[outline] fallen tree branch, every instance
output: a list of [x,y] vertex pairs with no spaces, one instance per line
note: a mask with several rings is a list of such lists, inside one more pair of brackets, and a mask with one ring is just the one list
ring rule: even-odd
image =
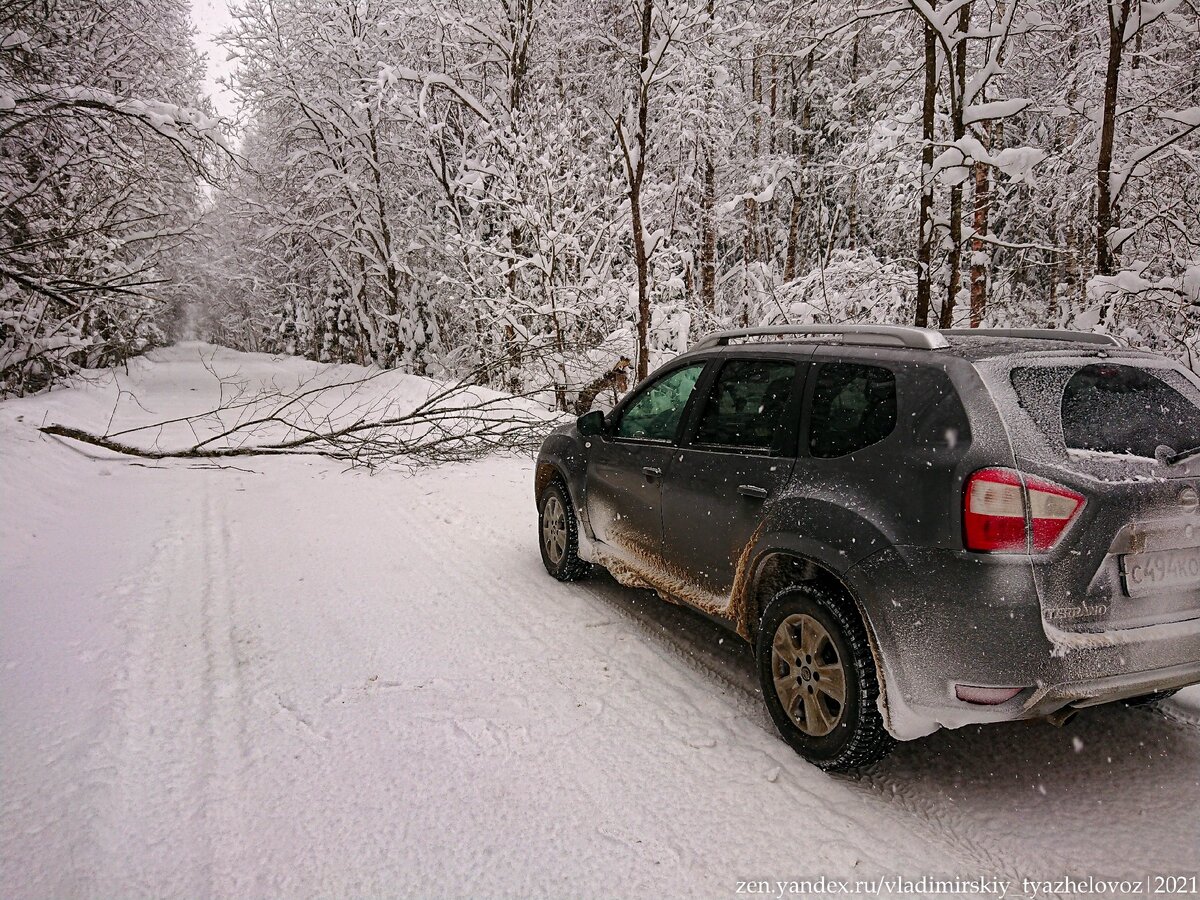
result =
[[53,424],[39,428],[42,433],[53,436],[67,438],[122,454],[156,460],[172,458],[214,458],[238,456],[277,454],[281,452],[293,452],[267,446],[261,447],[218,448],[212,449],[185,448],[180,450],[168,451],[142,448],[68,426]]
[[[401,458],[408,463],[438,463],[473,459],[494,451],[527,451],[537,447],[546,433],[561,417],[538,403],[534,398],[563,388],[558,382],[516,395],[501,394],[484,387],[489,371],[509,363],[509,359],[486,362],[452,384],[431,384],[421,399],[412,398],[412,383],[403,381],[374,395],[364,388],[396,373],[382,370],[365,373],[361,378],[322,383],[318,375],[285,390],[275,386],[251,393],[245,383],[222,377],[206,364],[220,384],[220,402],[203,412],[112,431],[112,420],[103,435],[55,422],[41,427],[41,433],[144,459],[219,459],[290,454],[321,456],[371,468]],[[190,443],[180,447],[159,446],[165,429],[190,431]],[[607,385],[624,373],[624,358],[600,380]],[[149,446],[129,442],[129,436],[150,432],[155,437]],[[520,353],[527,362],[532,352],[550,349],[526,347]],[[583,390],[590,392],[599,383],[594,381]]]

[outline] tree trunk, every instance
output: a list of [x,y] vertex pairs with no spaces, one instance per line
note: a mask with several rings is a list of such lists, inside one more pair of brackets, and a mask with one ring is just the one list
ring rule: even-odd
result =
[[788,120],[791,127],[787,131],[787,152],[792,155],[797,153],[796,125],[799,121],[799,86],[794,62],[789,62],[788,66],[789,76],[789,92],[788,96],[789,116]]
[[776,123],[778,92],[778,74],[777,57],[772,54],[770,65],[770,77],[768,129],[768,154],[774,154],[776,150]]
[[847,247],[851,250],[856,249],[856,235],[858,228],[858,212],[856,195],[857,191],[857,180],[851,180],[849,187],[849,192],[846,204],[847,226]]
[[[715,166],[713,162],[713,142],[710,134],[706,133],[702,140],[703,178],[700,206],[700,296],[703,309],[711,315],[715,312],[716,269],[715,265],[716,245],[715,201],[716,197],[715,182]],[[711,122],[712,100],[714,89],[713,73],[710,68],[706,76],[705,109],[706,130]],[[706,40],[711,54],[712,38],[711,23],[714,12],[714,0],[708,0],[708,12],[710,25]]]
[[634,238],[635,263],[637,272],[638,300],[638,314],[636,330],[637,338],[637,380],[642,380],[647,376],[649,368],[648,326],[650,315],[650,307],[648,291],[648,257],[645,245],[640,199],[640,192],[631,192],[631,215]]
[[751,100],[753,107],[754,132],[753,141],[753,155],[756,159],[760,154],[763,122],[762,107],[762,88],[759,57],[762,48],[756,44],[754,48],[754,53],[751,63]]
[[[531,34],[532,3],[528,0],[519,0],[516,4],[510,7],[506,4],[505,9],[507,16],[506,27],[508,44],[509,127],[515,135],[517,120],[523,101],[524,93],[523,89],[528,70],[528,51]],[[509,222],[509,259],[505,279],[507,287],[509,304],[515,304],[518,290],[518,274],[523,238],[520,222],[515,218]],[[504,337],[503,352],[513,372],[519,371],[522,362],[516,330],[510,321],[504,325]],[[519,385],[509,384],[509,389],[519,388]]]
[[[796,79],[794,89],[792,121],[798,123],[800,135],[798,143],[793,132],[792,139],[798,150],[798,174],[792,183],[792,204],[789,215],[789,233],[785,264],[785,281],[792,281],[797,277],[801,246],[800,227],[807,176],[807,164],[811,156],[811,102],[806,99],[801,112],[798,101],[800,80]],[[809,83],[813,72],[814,58],[812,52],[807,57],[803,77],[805,83]]]
[[[951,187],[950,208],[950,241],[948,265],[949,271],[947,294],[940,316],[940,328],[950,328],[953,323],[954,309],[961,286],[963,237],[962,232],[962,182]],[[972,3],[968,1],[960,10],[956,29],[957,41],[954,47],[954,61],[951,75],[955,84],[951,106],[953,140],[958,141],[965,135],[963,103],[966,83],[967,41],[966,34],[969,27]]]
[[[997,173],[995,186],[991,181],[991,173],[985,164],[977,162],[975,166],[974,203],[974,234],[972,242],[971,281],[971,327],[980,327],[986,314],[988,298],[988,283],[994,260],[991,248],[985,240],[988,234],[991,204],[1001,176]],[[986,149],[990,152],[997,146],[1003,146],[1004,119],[983,125]],[[1004,58],[1004,46],[997,53],[998,62],[1003,66]],[[999,3],[996,10],[998,16],[1003,17],[1003,3]],[[1053,220],[1051,231],[1053,235]]]
[[801,199],[800,192],[793,185],[793,196],[789,216],[788,242],[786,251],[784,273],[783,277],[785,282],[790,282],[796,278],[797,259],[799,250],[798,245],[800,216],[801,212]]
[[[1113,225],[1113,212],[1111,198],[1111,172],[1119,80],[1124,42],[1124,32],[1129,15],[1132,0],[1120,0],[1119,10],[1114,8],[1116,3],[1108,3],[1109,44],[1097,172],[1097,188],[1095,254],[1095,266],[1097,275],[1112,275],[1115,268],[1115,261],[1108,239],[1108,234]],[[1108,312],[1106,302],[1104,312]]]
[[[857,186],[858,182],[857,176],[853,176],[849,184],[849,192],[846,204],[847,228],[847,246],[851,251],[857,248],[856,236],[858,227]],[[850,68],[850,80],[852,84],[858,80],[859,48],[860,33],[856,32],[853,41]],[[848,110],[851,119],[857,118],[857,105],[852,98]]]
[[[762,105],[762,85],[759,56],[761,48],[755,44],[753,58],[751,64],[751,98],[753,109],[754,127],[752,149],[752,158],[756,160],[760,157],[763,122]],[[746,223],[745,256],[745,263],[756,262],[760,257],[758,227],[758,202],[748,198],[744,203]]]
[[[1049,292],[1046,313],[1046,321],[1047,327],[1056,327],[1059,316],[1059,301],[1058,296],[1061,277],[1060,267],[1063,254],[1053,248],[1046,251],[1045,262],[1046,269],[1050,274]],[[1052,244],[1057,241],[1057,215],[1055,211],[1051,211],[1048,233]]]
[[[935,113],[937,89],[937,34],[927,21],[924,26],[924,87],[922,117],[921,190],[918,227],[918,259],[916,309],[914,323],[920,327],[927,327],[931,305],[932,265],[932,251],[934,231],[933,214],[933,182],[932,171],[934,156]],[[931,8],[936,6],[936,0],[930,0]]]
[[575,415],[583,415],[592,410],[596,397],[603,391],[610,388],[621,391],[627,390],[627,372],[630,362],[627,358],[621,357],[614,367],[597,377],[581,390],[575,405]]
[[976,162],[974,166],[974,212],[973,233],[971,245],[972,255],[970,270],[971,278],[971,300],[970,323],[971,327],[979,327],[986,312],[988,267],[987,262],[988,246],[984,239],[988,234],[991,193],[988,167],[983,162]]
[[703,185],[701,201],[700,293],[703,307],[709,313],[715,312],[716,269],[715,263],[716,245],[715,202],[715,167],[711,158],[711,146],[706,146],[705,151]]
[[642,0],[638,100],[637,155],[630,181],[630,203],[638,287],[637,351],[637,380],[641,382],[649,373],[649,347],[648,328],[650,317],[649,278],[649,259],[646,247],[641,205],[641,190],[644,176],[648,134],[649,86],[644,79],[650,64],[649,56],[653,6],[653,0]]

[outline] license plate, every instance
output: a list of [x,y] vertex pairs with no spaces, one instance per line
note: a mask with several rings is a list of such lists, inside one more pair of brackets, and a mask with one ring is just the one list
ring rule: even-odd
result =
[[1129,597],[1138,597],[1191,587],[1200,589],[1200,547],[1121,555],[1120,565],[1124,589]]

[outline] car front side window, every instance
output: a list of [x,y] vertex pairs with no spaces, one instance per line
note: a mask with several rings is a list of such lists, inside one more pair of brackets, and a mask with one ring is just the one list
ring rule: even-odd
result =
[[704,368],[704,363],[696,363],[673,371],[645,389],[624,409],[614,433],[615,437],[627,439],[668,442],[674,440],[687,403]]

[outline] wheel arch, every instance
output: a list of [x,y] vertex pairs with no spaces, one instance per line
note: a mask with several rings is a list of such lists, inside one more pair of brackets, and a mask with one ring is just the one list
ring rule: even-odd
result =
[[558,464],[549,461],[539,460],[536,465],[535,476],[535,501],[540,502],[543,493],[548,485],[556,479],[561,480],[564,484],[568,484],[568,479]]
[[540,503],[541,496],[547,485],[557,478],[564,483],[568,496],[578,513],[582,514],[584,505],[584,488],[586,476],[586,458],[584,449],[573,433],[554,433],[545,440],[536,462],[534,483],[535,503]]
[[748,597],[744,607],[745,629],[752,641],[756,635],[763,611],[772,598],[789,585],[802,584],[813,586],[833,596],[844,598],[863,621],[870,633],[870,622],[857,593],[848,583],[828,562],[813,554],[789,547],[765,549],[757,557],[747,589]]
[[862,622],[876,670],[885,723],[889,723],[887,670],[876,635],[875,627],[858,590],[826,560],[811,552],[784,546],[764,550],[756,559],[742,605],[742,621],[737,623],[739,631],[754,646],[763,612],[772,599],[789,586],[801,584],[813,587],[854,615]]

